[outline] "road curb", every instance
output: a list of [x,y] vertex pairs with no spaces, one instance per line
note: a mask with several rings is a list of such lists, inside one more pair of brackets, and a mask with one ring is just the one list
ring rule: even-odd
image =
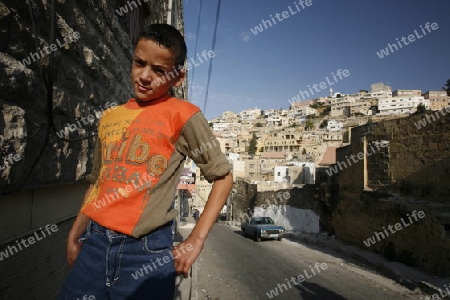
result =
[[[176,281],[176,288],[174,300],[197,300],[198,298],[196,294],[197,272],[197,266],[195,262],[191,268],[189,272],[188,279],[181,276],[177,276]],[[182,241],[183,241],[187,238],[195,224],[188,222],[181,222],[177,228],[176,235],[176,242],[174,242],[174,245],[178,245]],[[195,285],[193,284],[195,280]]]
[[374,269],[382,275],[390,279],[411,290],[418,289],[428,295],[439,294],[440,287],[450,283],[450,278],[439,278],[429,274],[424,271],[410,267],[398,262],[389,261],[377,253],[367,250],[362,249],[357,246],[344,244],[343,242],[323,235],[298,234],[289,232],[284,235],[285,238],[295,241],[300,241],[308,244],[331,249],[336,252],[352,258]]
[[196,262],[194,263],[191,269],[190,275],[191,277],[190,296],[189,300],[197,300],[199,299],[198,292],[198,288],[197,290],[198,285],[198,281],[197,272],[198,271]]

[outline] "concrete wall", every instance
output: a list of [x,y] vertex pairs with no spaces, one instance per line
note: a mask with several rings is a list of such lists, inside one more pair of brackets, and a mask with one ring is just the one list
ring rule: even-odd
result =
[[78,183],[80,184],[63,185],[34,189],[23,190],[12,195],[0,196],[0,218],[2,222],[0,229],[0,245],[32,232],[42,226],[53,223],[54,224],[72,217],[76,215],[80,208],[85,193],[88,187],[87,183]]

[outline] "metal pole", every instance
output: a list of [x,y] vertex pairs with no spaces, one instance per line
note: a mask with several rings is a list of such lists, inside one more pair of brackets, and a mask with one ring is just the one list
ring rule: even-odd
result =
[[169,0],[168,3],[167,20],[167,24],[172,25],[172,14],[173,4],[173,0]]

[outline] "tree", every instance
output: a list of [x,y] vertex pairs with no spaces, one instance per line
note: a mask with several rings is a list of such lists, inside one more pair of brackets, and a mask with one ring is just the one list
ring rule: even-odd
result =
[[328,123],[328,120],[323,120],[319,127],[322,128],[323,128],[327,127]]
[[292,129],[293,128],[299,127],[298,126],[297,122],[293,122],[291,125]]
[[307,118],[305,127],[307,130],[312,129],[313,129],[314,125],[314,124],[313,120],[309,119],[308,120]]
[[422,103],[420,103],[417,107],[417,109],[415,113],[413,114],[422,114],[426,112],[426,108],[424,104]]
[[255,127],[261,127],[264,125],[262,123],[258,122],[255,124]]
[[329,115],[329,114],[331,110],[331,105],[330,105],[326,106],[326,107],[321,114],[322,115]]
[[255,154],[257,149],[257,137],[254,131],[251,139],[249,143],[248,152],[248,153],[252,158]]
[[443,88],[446,92],[447,90],[447,95],[450,96],[450,80],[449,78],[446,82],[444,87]]
[[314,109],[316,109],[320,107],[321,105],[322,107],[322,103],[316,102],[313,103],[309,106]]

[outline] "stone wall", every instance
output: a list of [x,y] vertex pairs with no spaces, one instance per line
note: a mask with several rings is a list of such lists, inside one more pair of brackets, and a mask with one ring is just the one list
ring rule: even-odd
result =
[[[142,1],[137,0],[85,1],[55,1],[55,14],[56,30],[55,43],[51,44],[50,31],[52,11],[50,1],[43,0],[31,1],[31,15],[26,1],[1,0],[0,6],[0,193],[10,193],[19,189],[77,182],[82,181],[90,169],[94,139],[91,135],[95,135],[101,111],[106,109],[113,103],[122,104],[132,95],[129,77],[133,46],[141,27],[146,23],[167,22],[168,0]],[[183,32],[182,0],[175,0],[172,12],[172,19]],[[173,92],[179,97],[186,98],[186,84]],[[50,98],[46,92],[46,87],[51,73],[54,87],[49,89]],[[49,69],[50,59],[53,54],[53,73]],[[60,138],[75,139],[69,143]],[[33,38],[36,30],[37,38]]]
[[[430,112],[425,114],[412,116],[405,118],[370,124],[353,129],[351,145],[337,150],[337,162],[347,162],[347,168],[342,165],[334,181],[338,186],[336,202],[332,207],[330,224],[339,239],[378,252],[387,258],[425,269],[436,274],[446,276],[450,276],[450,189],[447,185],[450,181],[450,115],[445,115],[441,112]],[[349,162],[348,158],[363,151],[370,152],[363,159]],[[425,216],[416,220],[412,216],[422,210]],[[427,120],[426,126],[419,129],[417,125],[419,120]],[[376,236],[375,244],[367,245],[368,239]],[[398,222],[400,230],[390,230],[388,226],[395,226]],[[430,117],[433,113],[434,119]]]
[[236,192],[233,196],[232,202],[233,204],[233,219],[239,223],[248,216],[269,216],[273,218],[277,224],[284,226],[287,230],[314,233],[319,232],[320,208],[319,201],[315,194],[316,189],[314,185],[304,185],[300,187],[282,189],[284,188],[276,188],[276,184],[271,191],[266,183],[264,188],[260,189],[259,184],[253,184],[243,180],[237,180],[234,186]]
[[248,214],[250,210],[254,207],[257,196],[257,184],[252,184],[244,180],[237,180],[234,184],[234,188],[236,192],[232,193],[232,210],[233,220],[243,215]]

